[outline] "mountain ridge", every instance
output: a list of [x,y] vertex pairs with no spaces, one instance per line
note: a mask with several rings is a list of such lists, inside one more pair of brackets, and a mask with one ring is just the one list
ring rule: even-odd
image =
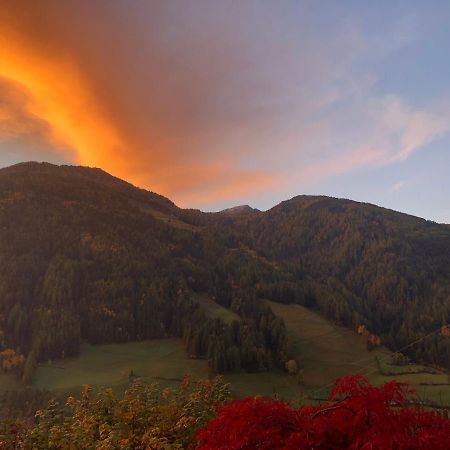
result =
[[130,182],[120,178],[110,173],[99,167],[67,164],[55,164],[44,161],[24,161],[5,167],[0,168],[0,172],[5,171],[27,169],[33,168],[38,169],[44,167],[55,169],[70,169],[91,171],[99,174],[106,179],[109,178],[117,182],[122,183],[138,190],[149,193],[157,197],[165,200],[170,204],[181,210],[194,211],[199,211],[205,214],[209,214],[240,213],[260,212],[264,213],[285,204],[301,202],[316,203],[328,199],[354,203],[360,205],[372,206],[378,208],[414,218],[420,220],[450,227],[450,224],[438,222],[419,216],[379,205],[374,203],[356,200],[344,197],[336,197],[328,195],[304,194],[298,194],[288,199],[279,202],[266,210],[261,210],[246,204],[232,206],[219,211],[215,213],[213,212],[200,210],[196,208],[184,207],[186,208],[179,207],[176,203],[165,196],[148,189],[137,186]]
[[[208,360],[213,371],[266,370],[274,364],[282,364],[288,357],[284,324],[260,299],[302,304],[347,327],[356,328],[362,325],[393,349],[398,348],[450,322],[450,227],[365,203],[322,196],[297,196],[263,212],[216,214],[180,208],[163,196],[138,188],[99,169],[36,163],[24,163],[0,170],[0,329],[2,333],[0,348],[11,348],[24,356],[30,373],[38,361],[77,353],[81,338],[91,343],[120,342],[170,336],[183,337],[188,353]],[[450,365],[450,346],[448,340],[435,336],[424,344],[409,351],[411,357],[443,366]],[[192,293],[201,293],[239,316],[242,320],[235,325],[207,318]]]

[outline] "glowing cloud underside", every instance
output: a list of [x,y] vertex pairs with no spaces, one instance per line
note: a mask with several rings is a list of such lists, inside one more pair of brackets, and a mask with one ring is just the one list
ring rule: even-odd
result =
[[[72,58],[39,53],[28,41],[21,42],[17,35],[4,35],[0,36],[0,78],[17,85],[26,95],[26,104],[22,106],[30,116],[38,118],[49,126],[42,139],[62,152],[62,157],[76,164],[100,167],[117,176],[167,195],[174,195],[181,204],[204,203],[238,198],[243,193],[253,190],[270,182],[270,175],[263,172],[233,170],[226,158],[210,163],[187,162],[177,161],[176,151],[156,136],[154,140],[159,152],[152,153],[149,143],[144,141],[145,153],[133,147],[133,137],[121,135],[120,127],[108,119],[108,113],[93,91],[90,81]],[[201,190],[202,185],[208,185],[208,190]]]
[[66,147],[74,151],[76,156],[76,163],[101,167],[107,167],[117,175],[127,177],[131,174],[125,172],[121,161],[117,160],[119,148],[124,147],[120,137],[115,129],[103,119],[95,99],[91,94],[80,74],[69,60],[65,61],[57,60],[50,61],[40,57],[12,43],[3,37],[0,43],[0,76],[19,85],[27,93],[28,101],[25,106],[30,115],[39,117],[49,125],[50,133],[49,139],[59,147]]

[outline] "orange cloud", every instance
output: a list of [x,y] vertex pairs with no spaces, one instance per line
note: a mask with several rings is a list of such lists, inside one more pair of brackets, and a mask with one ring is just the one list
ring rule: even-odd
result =
[[106,167],[117,175],[124,176],[123,161],[118,160],[118,151],[123,145],[121,138],[116,130],[102,117],[95,98],[89,90],[82,76],[74,65],[69,59],[57,58],[52,59],[35,52],[15,36],[3,34],[0,38],[0,76],[20,86],[26,94],[26,102],[24,107],[30,116],[34,116],[49,124],[49,139],[58,146],[69,148],[75,151],[77,163],[102,167]]
[[[175,196],[176,201],[192,200],[197,205],[202,203],[201,198],[210,198],[202,192],[215,192],[221,199],[259,189],[266,181],[268,177],[254,177],[250,171],[233,167],[231,160],[239,157],[239,151],[206,151],[208,145],[218,139],[212,127],[201,125],[210,118],[199,105],[208,94],[210,79],[221,80],[221,65],[227,64],[227,56],[221,55],[222,62],[209,69],[200,63],[197,69],[204,79],[182,73],[181,86],[166,84],[166,70],[173,70],[174,61],[165,68],[158,48],[149,49],[150,62],[142,61],[140,67],[142,79],[135,85],[129,80],[123,80],[132,61],[127,61],[127,53],[133,44],[124,40],[125,50],[109,42],[113,34],[102,35],[97,29],[97,21],[101,21],[100,6],[86,14],[86,28],[89,39],[84,38],[81,19],[89,6],[37,2],[32,4],[10,3],[0,14],[0,77],[12,85],[18,86],[24,95],[17,102],[27,117],[11,117],[11,106],[0,110],[4,126],[0,131],[5,137],[15,123],[16,133],[23,129],[27,121],[38,120],[45,125],[41,130],[41,137],[50,145],[60,150],[62,158],[79,164],[99,167],[139,185],[170,196]],[[113,19],[114,8],[112,4],[109,13]],[[45,26],[38,20],[45,16]],[[90,15],[97,16],[89,23]]]
[[24,103],[27,97],[26,93],[16,84],[5,80],[0,77],[0,141],[4,141],[13,140],[18,137],[30,136],[42,133],[46,127],[44,122],[35,117],[31,117],[24,107]]

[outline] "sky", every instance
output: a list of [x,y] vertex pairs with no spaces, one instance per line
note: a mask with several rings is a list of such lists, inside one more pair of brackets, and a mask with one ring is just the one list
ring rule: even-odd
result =
[[315,1],[141,0],[45,1],[0,0],[0,167],[28,160],[99,167],[138,186],[163,194],[181,206],[213,211],[245,203],[264,210],[298,194],[320,194],[369,202],[439,222],[450,223],[450,5],[449,1]]

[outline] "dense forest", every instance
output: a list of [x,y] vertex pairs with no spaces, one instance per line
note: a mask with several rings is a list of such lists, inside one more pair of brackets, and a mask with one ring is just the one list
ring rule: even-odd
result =
[[[261,301],[267,299],[287,303],[298,303],[317,310],[337,322],[368,333],[368,344],[377,345],[382,342],[396,350],[450,323],[450,226],[437,224],[370,205],[323,197],[296,197],[265,212],[243,208],[213,214],[181,209],[162,196],[137,188],[98,169],[35,163],[25,163],[0,170],[0,364],[3,370],[14,372],[28,383],[38,362],[77,354],[82,339],[91,343],[122,342],[172,336],[183,338],[189,356],[208,359],[212,372],[267,370],[276,365],[284,365],[289,357],[284,323]],[[438,332],[404,350],[410,357],[429,363],[450,367],[450,340]],[[207,294],[214,301],[236,313],[241,318],[230,323],[207,316],[195,299],[197,293]]]
[[[263,277],[266,269],[251,257],[236,251],[228,233],[214,226],[209,232],[206,220],[197,212],[182,211],[165,198],[133,187],[98,170],[82,168],[58,167],[47,164],[23,164],[0,171],[0,327],[2,340],[0,350],[3,368],[22,374],[28,383],[38,362],[77,354],[82,338],[91,343],[122,342],[172,336],[183,337],[190,356],[208,358],[213,372],[266,370],[283,361],[286,346],[284,324],[257,300],[251,288],[253,274]],[[205,292],[221,304],[239,314],[241,320],[228,324],[205,316],[199,306],[190,296],[195,292]]]

